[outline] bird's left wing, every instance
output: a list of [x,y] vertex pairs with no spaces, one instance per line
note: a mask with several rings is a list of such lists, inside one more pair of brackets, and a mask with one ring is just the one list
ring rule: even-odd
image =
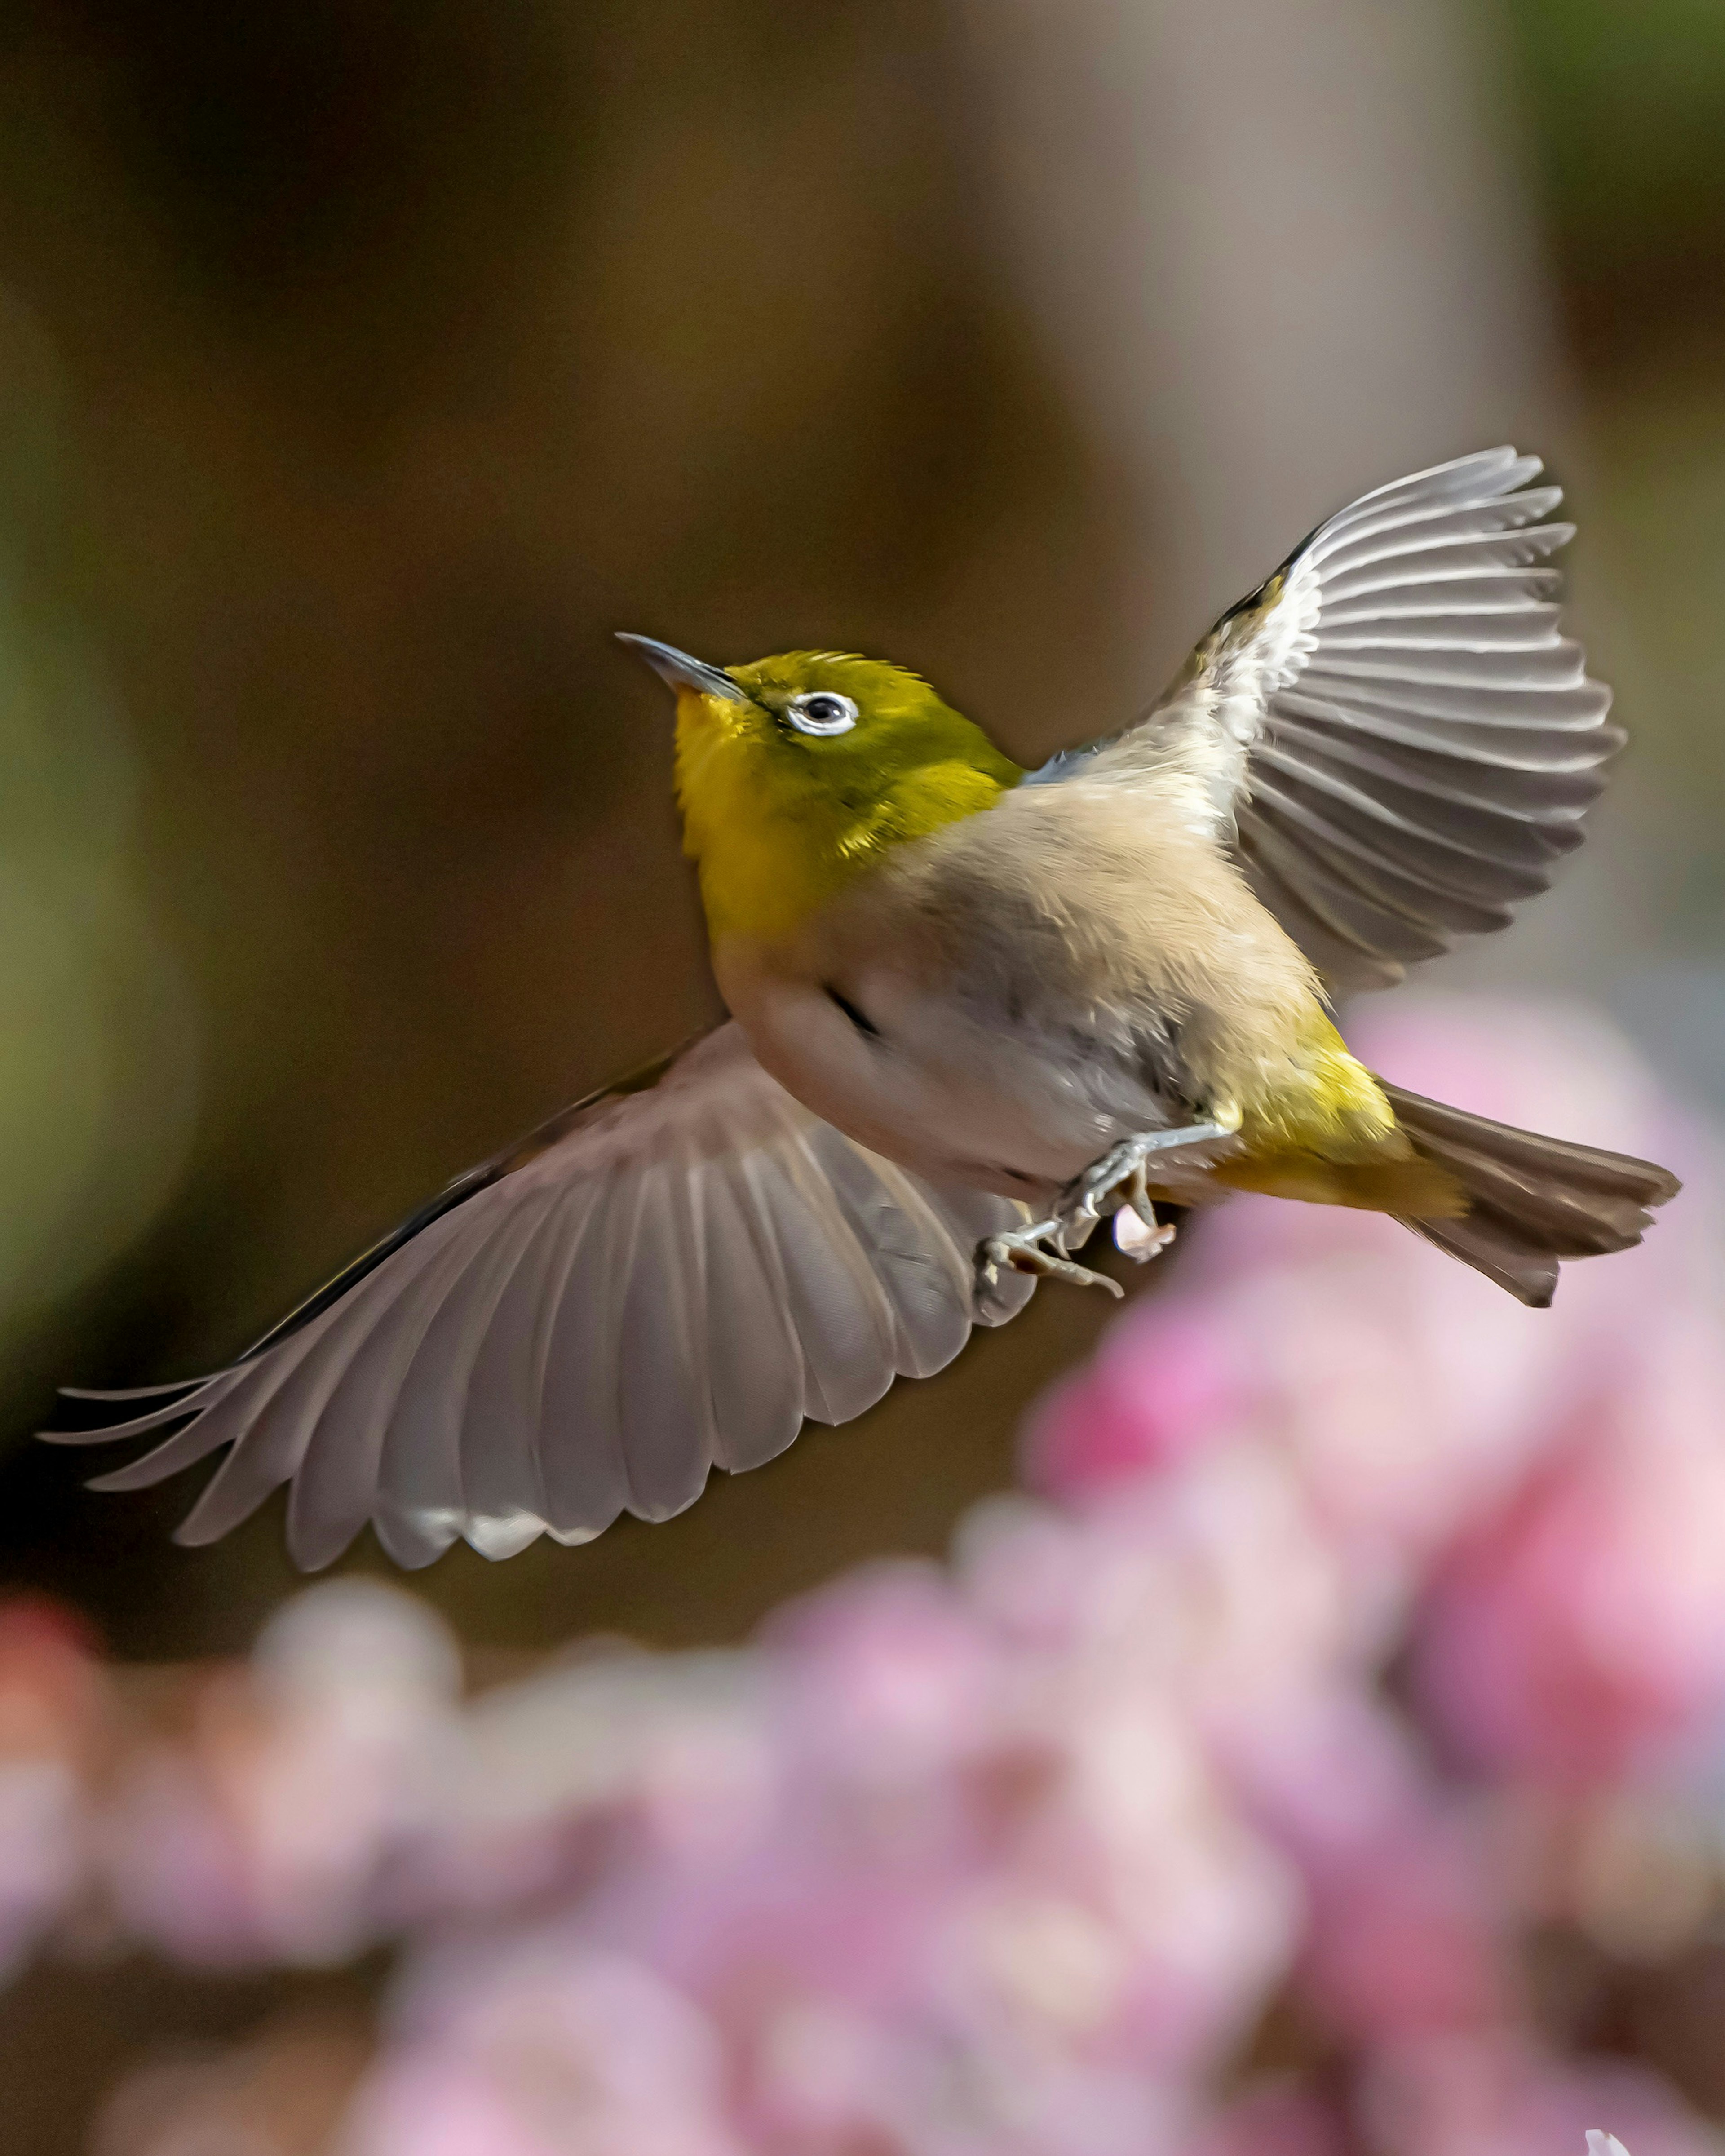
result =
[[1624,737],[1604,722],[1610,692],[1585,676],[1583,651],[1558,631],[1558,572],[1543,564],[1574,531],[1550,519],[1561,490],[1530,486],[1541,463],[1506,447],[1463,458],[1368,493],[1318,527],[1259,590],[1222,617],[1153,711],[1119,736],[1055,757],[1030,783],[1084,776],[1183,791],[1185,812],[1232,844],[1255,891],[1337,989],[1391,985],[1409,963],[1440,952],[1457,937],[1504,927],[1512,905],[1546,888],[1557,859],[1581,842],[1581,816],[1604,785],[1600,769]]
[[[973,1294],[976,1245],[1024,1218],[1014,1202],[965,1188],[937,1187],[865,1150],[806,1111],[759,1067],[737,1025],[724,1024],[638,1081],[577,1104],[519,1146],[459,1179],[227,1369],[192,1383],[130,1394],[69,1394],[86,1420],[92,1401],[114,1404],[105,1428],[44,1433],[63,1443],[171,1430],[163,1443],[92,1486],[134,1490],[229,1447],[179,1533],[188,1544],[216,1540],[287,1481],[290,1553],[306,1568],[331,1563],[370,1519],[388,1553],[404,1567],[428,1563],[460,1536],[488,1557],[511,1556],[544,1532],[568,1544],[592,1539],[622,1511],[660,1521],[693,1502],[714,1465],[736,1472],[762,1464],[792,1442],[803,1418],[842,1424],[881,1397],[896,1374],[926,1376],[953,1358],[978,1318]],[[1013,1274],[983,1322],[999,1322],[1027,1300],[1032,1282]]]

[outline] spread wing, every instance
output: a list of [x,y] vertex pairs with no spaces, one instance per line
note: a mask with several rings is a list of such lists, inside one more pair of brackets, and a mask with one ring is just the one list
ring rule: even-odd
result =
[[1260,589],[1220,619],[1166,696],[1144,720],[1109,741],[1056,757],[1036,780],[1086,776],[1180,786],[1235,850],[1254,891],[1338,990],[1388,985],[1459,937],[1504,927],[1512,905],[1545,889],[1558,859],[1582,842],[1582,815],[1603,788],[1602,767],[1624,738],[1604,722],[1610,691],[1586,678],[1583,650],[1558,631],[1559,573],[1543,562],[1573,536],[1574,526],[1548,521],[1562,500],[1558,487],[1530,487],[1542,465],[1506,447],[1464,458],[1370,492],[1317,528]]
[[[660,1521],[694,1502],[714,1465],[737,1472],[762,1464],[793,1441],[804,1417],[838,1424],[861,1413],[901,1375],[931,1374],[956,1356],[973,1325],[975,1245],[1025,1217],[1014,1202],[962,1188],[937,1188],[860,1147],[806,1111],[760,1069],[737,1025],[725,1024],[669,1060],[644,1086],[578,1103],[518,1147],[463,1177],[227,1369],[198,1382],[140,1394],[69,1394],[69,1399],[118,1404],[105,1427],[44,1434],[71,1443],[169,1430],[164,1442],[92,1486],[134,1490],[229,1447],[178,1535],[189,1544],[216,1540],[287,1481],[290,1553],[306,1568],[331,1563],[369,1520],[398,1563],[423,1566],[461,1536],[487,1557],[511,1556],[544,1532],[568,1544],[592,1539],[622,1511]],[[1032,1282],[1013,1274],[987,1322],[999,1322],[1027,1300]]]

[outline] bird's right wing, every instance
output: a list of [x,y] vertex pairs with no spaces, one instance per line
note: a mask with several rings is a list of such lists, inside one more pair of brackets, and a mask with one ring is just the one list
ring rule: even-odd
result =
[[[597,1096],[457,1183],[228,1368],[193,1383],[131,1394],[68,1394],[117,1404],[105,1428],[44,1433],[67,1443],[171,1430],[163,1443],[92,1486],[133,1490],[230,1447],[179,1532],[191,1544],[215,1540],[289,1481],[289,1548],[307,1568],[331,1563],[370,1519],[388,1553],[405,1567],[429,1563],[459,1536],[490,1557],[511,1555],[544,1532],[572,1544],[593,1538],[622,1511],[659,1521],[692,1502],[714,1465],[735,1472],[762,1464],[793,1441],[803,1418],[842,1424],[881,1397],[896,1374],[926,1376],[952,1360],[978,1320],[973,1289],[976,1245],[1026,1217],[1014,1202],[962,1188],[938,1188],[860,1147],[809,1113],[759,1067],[736,1024],[723,1024],[667,1062],[647,1085]],[[1028,1299],[1033,1282],[1013,1273],[983,1322],[999,1322]]]
[[1462,458],[1369,492],[1317,527],[1260,588],[1222,617],[1151,713],[1114,737],[1055,757],[1031,783],[1078,778],[1186,793],[1181,812],[1232,845],[1255,892],[1337,989],[1393,984],[1409,963],[1440,953],[1458,936],[1502,927],[1512,905],[1545,889],[1557,860],[1582,840],[1581,820],[1623,736],[1604,722],[1610,692],[1586,677],[1583,652],[1558,627],[1558,572],[1543,564],[1574,528],[1550,520],[1560,490],[1531,486],[1540,462],[1504,448]]

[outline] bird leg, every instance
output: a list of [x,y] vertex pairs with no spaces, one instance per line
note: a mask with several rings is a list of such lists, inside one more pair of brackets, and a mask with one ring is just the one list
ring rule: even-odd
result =
[[1066,1186],[1050,1217],[985,1240],[978,1252],[978,1285],[985,1290],[995,1286],[1003,1266],[1081,1286],[1095,1286],[1119,1299],[1124,1291],[1111,1278],[1073,1262],[1071,1250],[1082,1248],[1101,1219],[1112,1213],[1130,1218],[1117,1221],[1117,1244],[1136,1263],[1147,1262],[1174,1240],[1174,1228],[1158,1222],[1148,1194],[1148,1163],[1157,1156],[1225,1143],[1240,1127],[1240,1112],[1230,1106],[1219,1111],[1214,1122],[1140,1134],[1112,1147]]
[[1143,1257],[1154,1255],[1173,1235],[1158,1226],[1147,1194],[1148,1166],[1157,1157],[1226,1143],[1240,1128],[1240,1111],[1231,1106],[1218,1111],[1216,1121],[1137,1135],[1117,1143],[1080,1173],[1063,1191],[1055,1214],[1062,1224],[1061,1249],[1081,1248],[1103,1217],[1128,1207],[1157,1241]]

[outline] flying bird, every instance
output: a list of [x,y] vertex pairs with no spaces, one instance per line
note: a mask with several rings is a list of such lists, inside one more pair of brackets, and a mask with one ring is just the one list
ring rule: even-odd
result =
[[1573,536],[1538,460],[1502,448],[1380,487],[1328,519],[1205,635],[1164,696],[1122,731],[1025,773],[912,671],[853,654],[794,652],[721,670],[646,637],[624,638],[676,694],[676,787],[729,1020],[462,1176],[223,1371],[173,1387],[73,1396],[103,1427],[46,1433],[69,1443],[154,1432],[162,1441],[93,1486],[136,1490],[226,1449],[179,1538],[213,1541],[287,1482],[289,1547],[303,1567],[329,1563],[367,1522],[400,1565],[425,1564],[459,1537],[499,1558],[538,1537],[584,1543],[624,1511],[659,1521],[692,1502],[712,1468],[751,1469],[788,1446],[805,1418],[839,1424],[1020,1308],[1041,1276],[1119,1289],[1076,1255],[1104,1218],[1131,1256],[1152,1258],[1174,1232],[1158,1212],[1242,1189],[1384,1212],[1533,1306],[1550,1301],[1562,1260],[1628,1249],[1679,1186],[1658,1166],[1505,1127],[1406,1092],[1353,1057],[1333,1023],[1332,997],[1389,984],[1459,937],[1499,929],[1574,845],[1621,735],[1558,621],[1553,552]]

